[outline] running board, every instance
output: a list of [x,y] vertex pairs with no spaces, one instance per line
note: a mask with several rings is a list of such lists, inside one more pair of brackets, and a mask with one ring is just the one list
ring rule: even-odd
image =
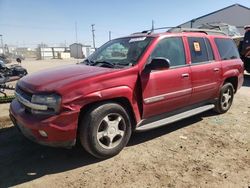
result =
[[[153,129],[170,124],[183,119],[193,116],[206,111],[213,109],[215,106],[214,104],[210,104],[208,105],[207,105],[192,109],[175,115],[161,119],[158,120],[153,122],[148,123],[143,125],[139,125],[136,129],[137,132],[141,132]],[[143,120],[142,122],[139,124],[143,124]]]

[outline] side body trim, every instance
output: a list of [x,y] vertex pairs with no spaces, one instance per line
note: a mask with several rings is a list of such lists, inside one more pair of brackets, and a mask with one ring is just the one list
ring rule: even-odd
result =
[[190,88],[188,89],[186,89],[174,92],[164,94],[148,98],[144,99],[144,103],[147,104],[148,104],[164,100],[170,98],[181,96],[186,94],[191,93],[192,89]]

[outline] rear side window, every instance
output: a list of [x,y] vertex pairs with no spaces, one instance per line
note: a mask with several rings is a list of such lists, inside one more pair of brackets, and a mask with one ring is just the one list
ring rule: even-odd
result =
[[[209,61],[208,54],[207,45],[204,39],[205,38],[194,37],[190,37],[192,38],[188,38],[188,40],[191,56],[191,60],[193,64],[198,63],[206,62]],[[210,44],[209,42],[208,45]]]
[[220,38],[216,38],[215,41],[216,44],[219,51],[220,56],[222,60],[238,59],[239,58],[239,54],[235,43],[233,40],[229,39]]
[[211,61],[215,60],[212,48],[210,43],[208,39],[206,37],[205,39],[207,48],[208,56],[208,60]]

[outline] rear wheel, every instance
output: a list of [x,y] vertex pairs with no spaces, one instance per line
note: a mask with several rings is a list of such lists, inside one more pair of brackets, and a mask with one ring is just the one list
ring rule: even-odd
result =
[[230,108],[232,104],[234,96],[234,89],[232,84],[230,83],[225,83],[221,89],[219,98],[216,103],[215,105],[215,109],[214,110],[219,113],[223,113],[227,112]]
[[242,61],[244,61],[244,65],[245,69],[249,74],[250,72],[250,58],[246,58]]
[[79,136],[82,145],[85,149],[87,151],[93,155],[98,158],[106,158],[111,157],[117,154],[125,147],[128,142],[131,135],[131,123],[128,114],[124,108],[120,105],[116,103],[103,103],[98,105],[93,106],[84,116],[81,121],[80,126],[80,132]]
[[245,69],[249,74],[250,72],[250,59],[249,57],[246,61],[245,65]]

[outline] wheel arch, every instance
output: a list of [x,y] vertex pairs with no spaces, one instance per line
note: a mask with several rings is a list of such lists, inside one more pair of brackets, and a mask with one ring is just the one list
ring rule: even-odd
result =
[[236,93],[238,86],[238,77],[236,76],[232,76],[227,78],[226,78],[223,83],[223,85],[226,83],[231,83],[233,85],[234,89],[234,93]]
[[122,106],[127,112],[130,118],[131,122],[132,130],[135,130],[136,126],[137,123],[135,114],[132,106],[129,100],[125,97],[118,97],[110,99],[109,99],[92,102],[89,103],[83,106],[80,110],[80,112],[78,118],[77,134],[78,136],[79,130],[79,125],[82,117],[90,110],[96,106],[98,106],[107,103],[116,103]]

